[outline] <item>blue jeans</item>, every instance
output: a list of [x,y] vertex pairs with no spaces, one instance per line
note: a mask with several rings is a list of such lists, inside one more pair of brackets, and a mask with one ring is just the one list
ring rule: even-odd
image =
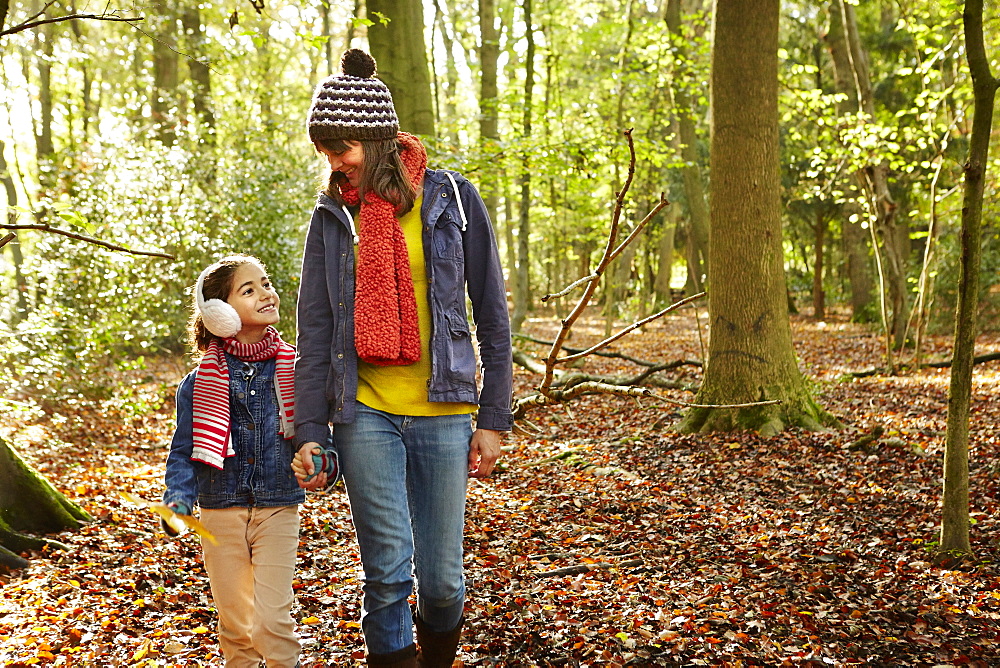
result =
[[413,643],[412,618],[408,600],[416,582],[417,612],[431,630],[443,632],[454,628],[462,616],[465,594],[462,545],[468,469],[468,454],[472,431],[470,415],[436,416],[399,416],[376,410],[359,403],[354,423],[336,425],[334,433],[361,556],[364,574],[361,626],[369,654],[391,653]]

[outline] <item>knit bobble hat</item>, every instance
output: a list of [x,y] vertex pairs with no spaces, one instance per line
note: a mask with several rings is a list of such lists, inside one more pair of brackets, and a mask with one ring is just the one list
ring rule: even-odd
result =
[[351,49],[343,54],[341,61],[342,74],[328,77],[317,86],[313,98],[308,121],[308,130],[311,141],[334,139],[353,141],[394,139],[399,131],[399,124],[389,89],[382,81],[374,77],[377,67],[375,60],[367,53],[358,49]]

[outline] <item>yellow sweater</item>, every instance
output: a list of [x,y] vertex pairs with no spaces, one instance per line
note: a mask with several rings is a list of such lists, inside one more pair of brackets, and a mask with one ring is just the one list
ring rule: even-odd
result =
[[431,333],[431,321],[422,237],[422,223],[420,217],[422,196],[416,200],[412,209],[399,220],[406,241],[416,301],[421,345],[421,358],[416,363],[404,366],[379,366],[359,360],[357,400],[369,407],[396,415],[431,416],[469,414],[477,408],[475,404],[434,402],[428,401],[428,384],[431,373],[430,343]]

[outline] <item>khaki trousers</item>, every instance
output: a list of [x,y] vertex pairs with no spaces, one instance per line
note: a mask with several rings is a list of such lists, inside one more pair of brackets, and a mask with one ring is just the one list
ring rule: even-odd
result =
[[203,538],[204,562],[218,614],[219,642],[227,668],[257,668],[263,660],[268,668],[294,668],[301,649],[290,612],[293,601],[292,585],[299,533],[299,506],[294,505],[268,508],[243,507],[201,510],[201,521],[217,540],[217,546]]

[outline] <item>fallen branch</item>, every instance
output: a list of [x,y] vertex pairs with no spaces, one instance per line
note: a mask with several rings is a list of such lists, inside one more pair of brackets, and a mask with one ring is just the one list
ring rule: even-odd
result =
[[550,388],[547,394],[536,393],[515,401],[513,412],[515,419],[520,419],[528,409],[559,404],[587,394],[609,394],[625,397],[646,397],[672,404],[689,408],[705,408],[709,409],[742,408],[780,404],[782,400],[773,400],[735,404],[699,404],[680,401],[671,399],[658,394],[650,388],[630,386],[619,386],[598,382],[589,381],[580,383],[564,390]]
[[[870,377],[881,374],[886,374],[893,375],[890,369],[883,367],[877,367],[861,371],[851,372],[849,375],[854,378],[861,378]],[[972,361],[973,365],[1000,360],[1000,352],[996,352],[975,356]],[[937,362],[923,364],[920,368],[950,368],[954,361],[950,359]]]
[[[1000,360],[1000,352],[995,353],[989,353],[973,357],[973,365],[991,361]],[[924,366],[934,368],[947,368],[952,366],[953,360],[946,360],[944,361],[924,364]]]
[[580,574],[598,570],[618,568],[627,568],[641,566],[645,562],[641,559],[635,559],[617,563],[600,562],[591,564],[580,564],[556,569],[549,571],[538,571],[534,575],[539,578],[555,577]]
[[534,467],[562,460],[567,459],[581,452],[586,451],[586,448],[582,447],[577,447],[564,450],[556,454],[529,462],[523,465],[525,467]]
[[17,230],[39,230],[64,236],[106,248],[113,251],[125,252],[130,254],[164,258],[174,260],[174,256],[163,252],[135,250],[92,237],[56,228],[46,223],[17,224],[7,223],[1,223],[0,229]]

